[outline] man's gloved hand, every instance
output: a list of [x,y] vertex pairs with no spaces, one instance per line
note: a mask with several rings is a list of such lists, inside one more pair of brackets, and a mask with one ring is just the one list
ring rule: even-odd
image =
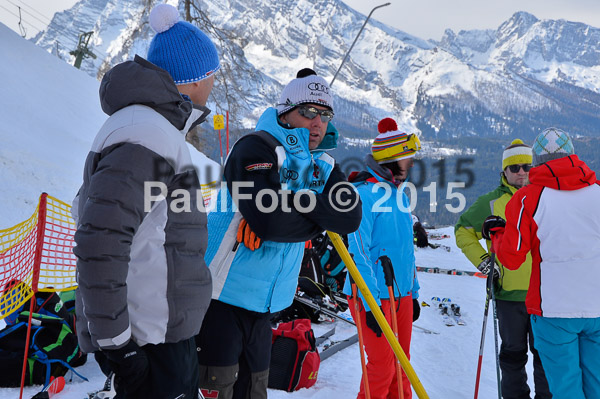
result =
[[493,236],[497,231],[502,230],[505,226],[506,222],[501,216],[491,215],[486,218],[482,226],[482,236],[487,240],[491,240],[491,236]]
[[413,298],[413,322],[417,320],[420,316],[421,309],[418,300],[415,298]]
[[383,333],[372,312],[367,310],[366,315],[366,325],[375,333],[377,337],[381,337],[382,333]]
[[239,226],[237,231],[237,235],[236,239],[238,243],[243,243],[249,250],[253,251],[261,247],[262,241],[251,229],[249,225],[246,220],[242,218]]
[[498,265],[492,262],[492,258],[488,256],[477,266],[478,270],[482,273],[486,275],[489,275],[489,273],[493,265],[494,270],[493,273],[493,279],[496,280],[499,278],[500,274],[500,270]]
[[104,354],[108,358],[111,368],[114,372],[117,386],[121,385],[125,387],[125,393],[135,393],[145,381],[149,373],[149,365],[147,357],[143,349],[138,346],[132,339],[128,344],[121,348],[112,350],[103,350]]

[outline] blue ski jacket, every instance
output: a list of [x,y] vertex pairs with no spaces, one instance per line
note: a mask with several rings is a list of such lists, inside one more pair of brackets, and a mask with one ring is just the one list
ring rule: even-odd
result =
[[[414,252],[412,220],[408,197],[404,192],[402,186],[398,188],[393,182],[393,178],[389,170],[379,165],[369,154],[366,160],[368,170],[350,176],[350,181],[356,186],[362,201],[362,221],[358,230],[348,236],[349,250],[359,271],[377,303],[381,305],[381,299],[389,299],[388,289],[385,283],[384,273],[379,258],[385,255],[389,257],[392,263],[395,275],[394,292],[395,297],[404,297],[410,295],[417,299],[419,286],[416,271]],[[348,295],[352,294],[350,279],[346,279],[343,292]],[[367,311],[371,310],[360,292],[358,293]]]
[[[256,128],[258,133],[246,135],[237,141],[228,157],[224,168],[223,185],[218,196],[215,209],[208,214],[209,241],[205,259],[213,277],[213,299],[256,312],[277,312],[289,306],[293,301],[305,243],[325,229],[346,235],[357,229],[361,218],[360,198],[355,190],[340,198],[333,195],[341,182],[351,187],[333,158],[323,151],[335,147],[338,132],[331,125],[319,149],[311,152],[309,148],[309,131],[302,128],[293,129],[281,126],[275,108],[268,108],[261,117]],[[252,251],[236,241],[237,229],[243,217],[255,234],[263,240],[261,247]],[[355,203],[354,209],[344,210],[347,199]],[[275,198],[260,194],[262,189],[277,194]],[[307,191],[317,199],[311,208]],[[290,191],[281,194],[283,187]]]

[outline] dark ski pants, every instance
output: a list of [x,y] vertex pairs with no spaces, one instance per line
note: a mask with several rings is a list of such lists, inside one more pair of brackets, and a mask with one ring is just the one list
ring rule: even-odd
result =
[[531,391],[527,383],[526,365],[528,360],[528,349],[532,352],[533,356],[535,394],[534,399],[547,399],[552,398],[538,351],[534,347],[530,318],[524,302],[516,301],[506,301],[497,299],[496,303],[500,337],[502,342],[500,350],[499,359],[502,375],[501,388],[504,399],[529,399]]
[[266,399],[271,350],[272,332],[270,320],[272,314],[254,312],[218,301],[212,300],[204,319],[201,330],[196,339],[200,372],[200,388],[206,398],[231,399]]
[[[138,392],[126,394],[123,392],[127,381],[115,381],[117,394],[115,399],[145,399],[149,398],[164,399],[196,399],[198,395],[198,366],[195,341],[194,337],[176,343],[148,344],[142,347],[148,359],[149,365],[149,372],[146,382],[142,383]],[[95,352],[95,357],[105,375],[111,370],[107,358],[100,352]]]
[[[356,324],[360,322],[363,335],[363,340],[368,362],[366,366],[367,376],[363,374],[357,399],[365,399],[364,378],[368,378],[371,399],[398,399],[398,385],[396,369],[396,356],[383,333],[379,338],[366,324],[366,312],[361,299],[358,300],[359,314],[357,315],[355,309],[355,302],[353,298],[349,298],[349,307]],[[413,303],[412,296],[406,296],[395,300],[398,332],[398,340],[408,359],[410,359],[410,344],[412,333]],[[390,303],[389,299],[381,299],[381,307],[388,324],[392,327],[392,319]],[[410,381],[403,370],[403,378],[402,385],[404,399],[412,399],[412,391]]]

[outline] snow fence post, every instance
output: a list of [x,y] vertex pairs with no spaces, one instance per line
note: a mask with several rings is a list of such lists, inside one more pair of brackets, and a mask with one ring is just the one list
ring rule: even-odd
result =
[[30,305],[27,330],[21,381],[19,398],[22,399],[23,391],[25,380],[30,339],[32,314],[34,310],[35,295],[38,289],[38,285],[40,272],[40,268],[43,251],[47,209],[47,193],[43,192],[40,197],[38,208],[38,214],[36,242],[33,265],[32,290],[32,296],[30,300]]

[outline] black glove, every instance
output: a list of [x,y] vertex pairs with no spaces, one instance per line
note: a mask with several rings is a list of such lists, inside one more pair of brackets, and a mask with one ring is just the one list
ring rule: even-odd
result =
[[415,298],[413,298],[413,322],[417,320],[420,316],[421,309],[418,300]]
[[383,333],[372,312],[367,310],[366,315],[366,325],[375,333],[377,337],[381,337],[382,333]]
[[[489,273],[492,267],[492,260],[489,256],[483,260],[477,267],[480,272],[486,275],[489,275]],[[493,263],[494,270],[493,273],[493,279],[496,280],[499,278],[500,272],[499,266],[497,264]]]
[[504,227],[506,223],[504,219],[499,216],[491,215],[486,218],[482,226],[482,236],[487,240],[491,240],[491,236],[493,236],[496,232],[500,230]]
[[121,385],[125,387],[125,393],[135,393],[145,381],[149,374],[149,365],[147,357],[143,349],[138,346],[132,339],[128,344],[121,348],[113,350],[104,350],[105,355],[108,359],[111,367],[115,374],[117,386]]

